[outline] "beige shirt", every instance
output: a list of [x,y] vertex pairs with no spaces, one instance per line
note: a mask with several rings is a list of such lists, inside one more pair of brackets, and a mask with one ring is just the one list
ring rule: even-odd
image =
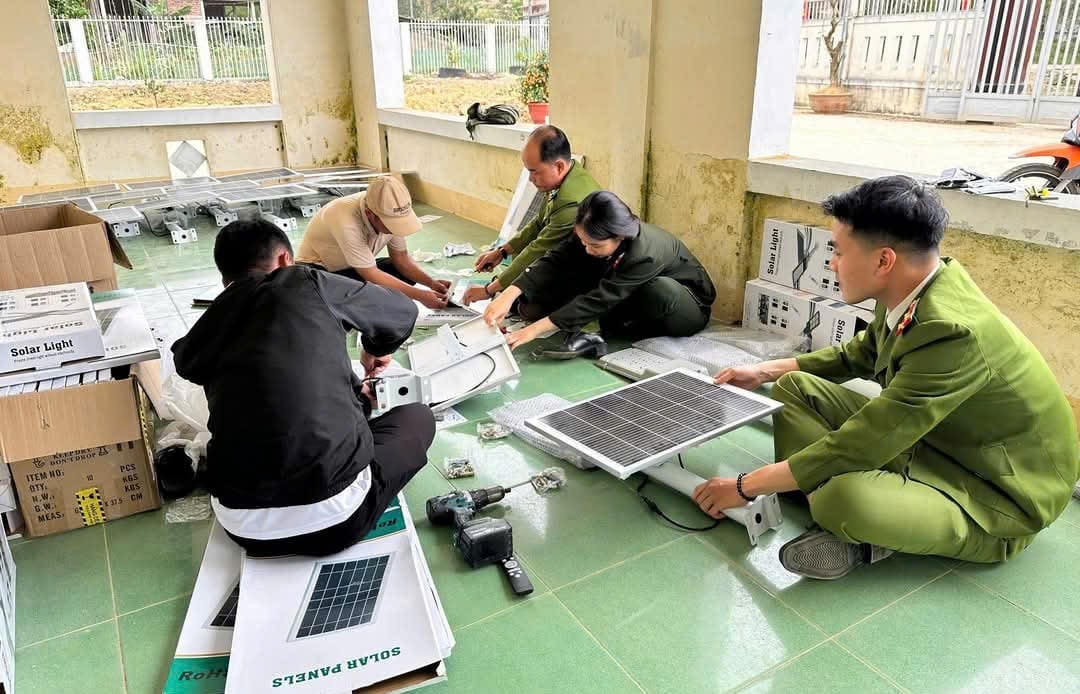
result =
[[408,251],[405,238],[377,232],[371,225],[363,211],[366,191],[339,198],[322,207],[309,223],[302,238],[296,258],[297,262],[319,264],[333,273],[350,267],[359,270],[376,266],[376,255],[386,247],[393,251]]

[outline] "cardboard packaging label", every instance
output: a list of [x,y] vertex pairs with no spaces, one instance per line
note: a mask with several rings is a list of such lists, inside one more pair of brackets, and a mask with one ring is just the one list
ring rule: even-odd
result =
[[746,285],[744,300],[743,325],[767,330],[776,333],[797,336],[801,335],[809,338],[809,349],[814,350],[848,341],[873,321],[875,315],[871,311],[761,280],[750,280]]
[[[160,507],[160,501],[152,465],[153,422],[149,414],[149,399],[132,378],[39,393],[30,393],[0,399],[0,445],[10,466],[28,536],[41,536],[92,525]],[[27,417],[43,423],[37,431],[26,425]],[[79,416],[94,412],[95,416]]]
[[[830,267],[834,250],[832,234],[829,230],[777,219],[765,219],[758,278],[777,284],[839,301],[843,300],[838,279]],[[867,300],[855,305],[871,311],[874,307],[874,300]]]
[[105,348],[100,325],[92,304],[89,289],[85,283],[70,283],[59,285],[4,291],[0,291],[0,373],[30,369],[51,369],[68,362],[105,356]]

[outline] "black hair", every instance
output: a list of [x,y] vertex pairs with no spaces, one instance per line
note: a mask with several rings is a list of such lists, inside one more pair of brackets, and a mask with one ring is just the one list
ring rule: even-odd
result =
[[231,222],[218,232],[214,247],[214,261],[224,280],[230,282],[240,279],[253,270],[270,261],[279,248],[283,248],[292,253],[292,246],[286,234],[271,222],[260,217],[250,220],[240,220]]
[[634,238],[640,233],[640,222],[627,205],[612,192],[601,190],[589,194],[579,203],[575,225],[580,226],[588,237],[598,242],[614,238]]
[[824,212],[851,226],[855,236],[871,243],[891,246],[902,251],[925,253],[937,250],[944,234],[948,219],[947,211],[933,188],[908,176],[894,175],[869,180],[847,191],[827,197],[822,206]]
[[568,163],[572,161],[570,143],[565,133],[556,126],[548,125],[542,125],[531,132],[530,137],[538,142],[540,160],[545,163],[551,163],[557,160],[562,160]]

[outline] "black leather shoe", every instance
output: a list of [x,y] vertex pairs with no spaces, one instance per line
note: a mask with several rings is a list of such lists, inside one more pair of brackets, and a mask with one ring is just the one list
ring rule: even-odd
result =
[[557,347],[537,350],[533,355],[539,358],[545,358],[565,360],[583,356],[599,357],[606,355],[608,351],[606,342],[599,334],[578,332],[569,334],[561,346]]

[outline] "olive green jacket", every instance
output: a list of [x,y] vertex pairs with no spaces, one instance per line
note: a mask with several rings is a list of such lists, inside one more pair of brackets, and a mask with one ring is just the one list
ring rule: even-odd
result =
[[789,458],[791,470],[802,491],[811,491],[834,475],[900,465],[908,477],[945,492],[988,533],[998,537],[1017,537],[1040,531],[1064,511],[1080,472],[1080,449],[1074,413],[1049,367],[1032,343],[985,296],[957,261],[945,257],[941,268],[893,331],[886,326],[886,307],[879,304],[873,324],[846,343],[799,357],[799,369],[828,379],[871,378],[884,389],[838,429]]
[[575,162],[558,188],[548,193],[545,201],[535,217],[531,220],[508,242],[512,249],[513,261],[497,278],[501,287],[507,288],[535,261],[554,248],[572,232],[576,218],[579,203],[590,193],[600,190],[599,185],[581,165]]
[[665,230],[643,222],[637,237],[623,241],[615,254],[606,259],[590,257],[577,237],[569,238],[528,268],[515,283],[527,297],[540,297],[550,292],[551,287],[573,283],[583,291],[548,316],[558,328],[568,331],[578,330],[593,320],[600,319],[647,283],[659,277],[668,277],[685,286],[706,314],[716,298],[716,290],[706,270],[684,243]]

